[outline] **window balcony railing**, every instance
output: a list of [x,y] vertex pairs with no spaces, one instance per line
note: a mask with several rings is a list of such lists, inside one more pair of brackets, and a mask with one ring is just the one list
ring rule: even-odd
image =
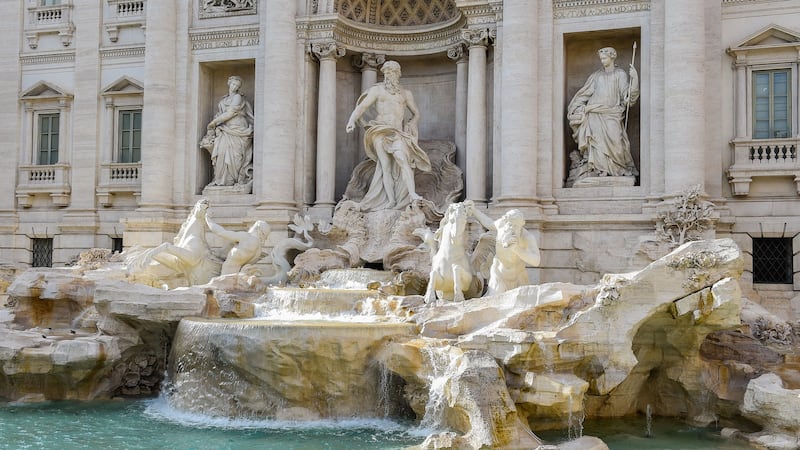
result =
[[103,206],[111,206],[113,203],[113,198],[114,194],[125,193],[131,193],[137,196],[141,193],[141,163],[106,163],[101,165],[100,183],[97,188],[97,194],[99,203]]
[[729,179],[734,195],[744,196],[749,194],[750,185],[753,177],[793,177],[799,195],[800,193],[800,163],[798,163],[798,150],[800,150],[800,138],[774,138],[776,139],[740,140],[732,141],[734,152],[734,163],[728,170]]
[[146,0],[107,0],[109,10],[105,25],[105,29],[111,42],[117,42],[119,37],[119,29],[125,27],[144,27],[146,16]]
[[28,207],[32,206],[32,200],[35,195],[49,195],[52,199],[53,203],[58,206],[67,206],[69,203],[69,198],[71,190],[69,182],[70,172],[70,166],[67,164],[55,164],[51,165],[29,165],[19,166],[18,173],[19,177],[16,192],[16,196],[21,207]]
[[74,26],[72,22],[72,3],[66,0],[57,5],[53,5],[41,6],[38,1],[30,1],[28,8],[28,20],[26,25],[25,36],[29,46],[32,49],[37,49],[39,38],[42,34],[55,33],[60,37],[63,46],[68,47],[71,43],[74,32]]

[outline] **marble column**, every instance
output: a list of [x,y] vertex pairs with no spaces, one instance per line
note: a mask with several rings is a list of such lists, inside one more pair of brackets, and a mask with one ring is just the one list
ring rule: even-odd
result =
[[503,121],[502,125],[501,144],[503,155],[500,161],[502,181],[499,201],[516,204],[529,204],[535,202],[538,173],[537,169],[538,145],[538,72],[538,28],[533,24],[537,23],[537,2],[509,2],[504,5],[502,51],[504,55],[514,55],[503,59],[501,105]]
[[467,52],[464,44],[459,44],[448,49],[447,54],[449,58],[455,61],[456,65],[455,118],[454,139],[456,147],[456,163],[463,171],[466,167],[466,146],[467,112],[468,64]]
[[469,67],[467,95],[466,165],[466,198],[477,203],[486,203],[487,151],[487,109],[486,86],[487,50],[489,33],[487,29],[478,30],[462,30],[462,36],[469,46]]
[[315,207],[332,210],[335,205],[336,139],[336,60],[345,55],[345,49],[339,46],[334,42],[312,44],[312,52],[320,59],[319,82],[319,91],[317,133],[317,173],[316,198]]
[[[298,73],[296,57],[297,42],[296,17],[296,2],[280,0],[265,0],[264,10],[269,12],[262,21],[261,32],[266,57],[262,68],[263,72],[263,118],[256,117],[256,121],[264,125],[262,129],[256,128],[256,132],[260,131],[264,134],[263,145],[254,155],[255,178],[262,180],[257,194],[259,210],[275,210],[281,217],[275,218],[259,215],[272,220],[289,219],[297,206],[295,195],[295,161],[297,137],[297,83]],[[289,211],[289,215],[284,215],[284,211]]]
[[365,92],[369,88],[377,83],[377,68],[385,62],[386,58],[384,54],[364,53],[355,58],[354,65],[361,70],[362,77],[361,82],[361,92]]
[[172,206],[174,160],[177,143],[175,132],[176,125],[175,114],[177,99],[177,89],[175,64],[164,64],[168,61],[177,61],[175,38],[177,31],[176,6],[170,2],[150,1],[147,5],[147,30],[145,40],[147,51],[145,55],[142,129],[147,130],[142,133],[142,165],[141,182],[142,188],[140,206],[145,209],[166,209]]
[[664,114],[665,194],[672,195],[696,184],[705,185],[705,154],[706,150],[705,125],[705,30],[704,12],[705,3],[694,0],[671,0],[665,3],[665,31],[664,64],[666,69],[664,76],[665,103]]

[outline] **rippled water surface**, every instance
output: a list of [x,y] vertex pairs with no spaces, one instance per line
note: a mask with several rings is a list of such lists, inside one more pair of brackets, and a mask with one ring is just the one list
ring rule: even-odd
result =
[[0,405],[0,449],[82,449],[93,448],[116,449],[284,449],[288,450],[325,449],[397,449],[420,443],[425,437],[412,428],[389,421],[376,420],[328,421],[301,423],[254,420],[235,420],[180,413],[169,408],[163,400],[96,402],[85,403],[69,402],[56,402],[32,405]]

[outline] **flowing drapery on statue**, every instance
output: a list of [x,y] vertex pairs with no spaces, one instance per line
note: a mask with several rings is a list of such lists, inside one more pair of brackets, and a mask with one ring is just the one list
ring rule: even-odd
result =
[[243,80],[237,76],[233,76],[228,79],[229,93],[219,101],[216,114],[213,120],[208,124],[206,136],[200,141],[200,146],[210,152],[213,169],[213,179],[209,186],[236,186],[249,188],[253,178],[252,168],[253,146],[253,125],[254,119],[252,106],[239,91]]
[[639,175],[630,152],[630,144],[625,127],[625,118],[627,107],[639,98],[638,74],[631,64],[629,71],[631,79],[626,72],[613,64],[618,53],[612,48],[608,47],[599,50],[598,54],[604,67],[590,75],[584,85],[575,95],[567,107],[567,117],[579,150],[585,176],[634,176]]
[[[360,210],[366,212],[390,209],[403,210],[415,200],[422,199],[415,190],[414,169],[426,172],[431,171],[431,163],[426,153],[418,144],[417,126],[419,119],[419,112],[410,91],[403,89],[399,83],[400,67],[396,61],[388,61],[380,68],[385,77],[384,82],[375,84],[360,96],[346,126],[347,133],[353,131],[357,120],[365,126],[364,143],[366,155],[376,163],[375,171],[366,195],[358,204]],[[374,105],[375,118],[366,122],[361,120],[365,112]],[[411,112],[410,119],[405,120],[406,109]]]

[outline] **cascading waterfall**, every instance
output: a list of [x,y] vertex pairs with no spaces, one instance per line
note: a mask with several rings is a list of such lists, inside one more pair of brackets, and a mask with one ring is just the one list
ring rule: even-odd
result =
[[652,427],[652,423],[653,417],[652,408],[650,404],[646,404],[646,429],[645,436],[649,438],[653,437]]
[[429,360],[429,365],[431,372],[428,378],[429,386],[429,395],[425,408],[425,412],[419,427],[425,430],[433,430],[440,429],[444,423],[444,416],[446,400],[446,390],[448,383],[455,371],[459,358],[454,356],[451,352],[452,347],[448,346],[441,347],[431,346],[425,346],[424,351]]
[[583,425],[585,418],[585,409],[582,405],[578,413],[573,413],[573,394],[570,394],[568,398],[568,439],[572,440],[580,438],[583,436]]

